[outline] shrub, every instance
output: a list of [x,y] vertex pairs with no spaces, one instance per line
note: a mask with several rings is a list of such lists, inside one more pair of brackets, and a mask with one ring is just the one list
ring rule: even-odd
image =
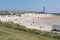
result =
[[10,28],[23,31],[27,32],[34,33],[38,35],[41,35],[54,38],[60,39],[60,32],[59,34],[57,33],[51,32],[47,32],[34,29],[29,29],[22,25],[20,25],[12,23],[4,22],[0,22],[0,27],[3,27]]

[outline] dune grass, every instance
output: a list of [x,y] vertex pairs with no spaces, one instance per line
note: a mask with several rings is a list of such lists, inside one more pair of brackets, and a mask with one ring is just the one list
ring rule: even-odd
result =
[[[6,22],[0,22],[0,40],[59,40],[59,39],[51,37],[49,37],[45,35],[46,36],[42,35],[40,35],[44,33],[40,33],[40,31],[28,29],[26,28],[22,25],[15,24],[11,23],[6,23],[8,22],[4,23]],[[34,31],[34,32],[33,33],[33,31]],[[47,33],[46,32],[46,34],[47,34]]]

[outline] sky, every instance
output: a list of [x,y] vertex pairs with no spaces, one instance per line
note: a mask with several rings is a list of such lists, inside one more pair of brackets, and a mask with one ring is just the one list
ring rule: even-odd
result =
[[0,10],[4,11],[4,10],[17,11],[39,11],[39,12],[43,11],[43,6],[45,6],[46,12],[53,13],[60,13],[60,0],[0,0]]

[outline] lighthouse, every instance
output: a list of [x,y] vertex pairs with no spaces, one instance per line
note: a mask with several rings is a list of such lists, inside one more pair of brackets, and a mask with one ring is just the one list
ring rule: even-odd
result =
[[43,6],[43,13],[45,13],[45,6]]

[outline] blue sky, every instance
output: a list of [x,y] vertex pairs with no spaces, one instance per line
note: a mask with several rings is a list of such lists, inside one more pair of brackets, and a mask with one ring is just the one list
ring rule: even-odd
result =
[[14,11],[18,10],[21,11],[19,10],[23,11],[25,10],[28,11],[43,11],[43,6],[47,7],[46,8],[46,12],[47,12],[60,13],[60,0],[0,0],[0,10],[16,10]]

